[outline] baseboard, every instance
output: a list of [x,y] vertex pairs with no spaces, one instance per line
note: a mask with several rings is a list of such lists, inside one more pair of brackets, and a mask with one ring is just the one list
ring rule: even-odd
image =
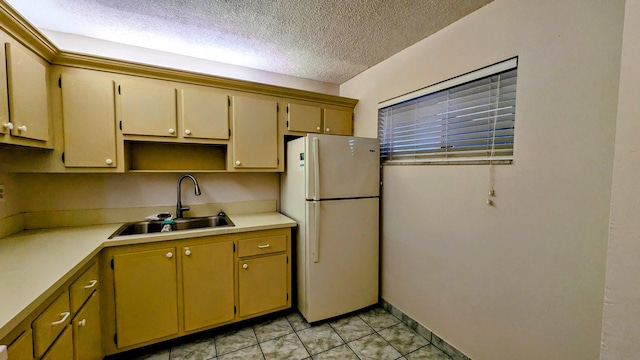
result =
[[406,325],[415,331],[429,341],[436,347],[441,350],[455,360],[471,360],[470,358],[438,336],[430,330],[419,323],[383,299],[380,299],[380,306],[399,319]]

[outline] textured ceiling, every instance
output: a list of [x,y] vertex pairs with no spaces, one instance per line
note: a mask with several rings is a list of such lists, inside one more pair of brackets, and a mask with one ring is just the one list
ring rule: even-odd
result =
[[488,3],[493,0],[67,0],[5,0],[37,28],[69,33],[263,70],[337,84],[341,83]]

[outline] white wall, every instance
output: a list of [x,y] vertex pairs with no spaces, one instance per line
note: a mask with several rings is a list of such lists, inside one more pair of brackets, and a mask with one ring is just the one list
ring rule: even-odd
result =
[[355,135],[376,137],[377,102],[519,55],[517,108],[513,165],[497,166],[495,208],[485,204],[489,174],[486,166],[460,165],[438,166],[387,166],[383,171],[381,294],[383,298],[474,359],[598,359],[599,353],[614,143],[624,1],[573,0],[555,1],[497,0],[341,85],[341,95],[360,99],[356,109]]
[[65,51],[94,55],[169,68],[254,82],[293,88],[335,95],[339,94],[339,85],[292,76],[207,60],[171,53],[92,38],[49,30],[43,30],[44,34],[59,48]]
[[[140,172],[130,174],[15,174],[20,185],[20,195],[25,212],[35,211],[93,209],[139,207],[161,205],[175,205],[177,179],[183,174],[177,173],[145,174]],[[194,196],[193,185],[189,179],[185,179],[182,184],[182,200],[185,205],[209,203],[217,203],[256,200],[279,200],[279,175],[275,173],[194,173],[202,190],[202,196]]]
[[640,103],[640,25],[640,0],[627,0],[625,13],[616,140],[611,206],[610,236],[608,248],[602,340],[601,359],[640,359],[640,283],[639,279],[640,269]]

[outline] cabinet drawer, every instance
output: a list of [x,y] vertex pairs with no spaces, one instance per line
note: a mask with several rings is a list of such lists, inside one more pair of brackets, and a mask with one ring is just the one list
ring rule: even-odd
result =
[[286,235],[277,235],[275,236],[263,237],[239,240],[238,257],[244,257],[281,252],[286,250]]
[[34,339],[34,354],[36,358],[41,357],[47,349],[65,327],[69,324],[70,318],[69,296],[68,292],[64,292],[32,323],[32,327]]
[[99,272],[97,263],[94,263],[91,267],[82,274],[70,287],[70,298],[71,312],[75,314],[86,300],[98,286]]

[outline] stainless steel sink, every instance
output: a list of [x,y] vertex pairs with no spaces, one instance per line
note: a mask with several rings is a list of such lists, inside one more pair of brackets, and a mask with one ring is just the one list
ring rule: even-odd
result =
[[[191,230],[205,228],[226,227],[235,226],[235,224],[231,221],[227,215],[221,212],[216,216],[174,219],[172,224],[172,231]],[[117,237],[131,235],[135,235],[161,232],[163,225],[163,221],[157,220],[152,221],[144,221],[128,223],[123,225],[109,237],[111,239]]]

